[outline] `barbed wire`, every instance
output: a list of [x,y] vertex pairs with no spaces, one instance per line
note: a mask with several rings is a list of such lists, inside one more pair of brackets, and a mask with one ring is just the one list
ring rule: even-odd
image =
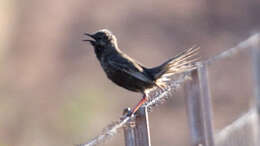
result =
[[[225,127],[215,135],[216,143],[220,143],[225,141],[225,139],[231,139],[233,134],[238,133],[240,133],[237,131],[243,131],[244,135],[246,132],[245,132],[248,128],[251,130],[253,130],[253,132],[257,132],[257,128],[253,128],[256,127],[257,127],[257,119],[258,117],[256,108],[252,108],[246,113],[245,113],[236,120],[232,122],[232,123]],[[237,142],[240,139],[244,142],[246,137],[242,138],[238,136],[232,138],[238,138]],[[243,129],[244,130],[239,130],[239,129]],[[253,127],[250,127],[251,126]]]
[[[148,102],[143,105],[149,109],[150,112],[152,108],[160,105],[169,98],[184,81],[191,78],[190,75],[190,71],[182,74],[178,76],[178,78],[169,83],[165,89],[166,90],[156,90],[154,91],[152,96],[149,96],[150,98]],[[254,47],[255,46],[259,43],[260,43],[260,34],[255,34],[244,41],[238,44],[236,47],[228,49],[206,60],[200,62],[201,65],[210,65],[215,62],[234,55],[235,54],[245,49]],[[104,142],[109,139],[117,133],[118,129],[122,127],[134,117],[124,116],[118,120],[114,122],[113,122],[105,128],[104,128],[103,132],[88,142],[83,144],[79,144],[78,146],[94,146]]]
[[[161,104],[169,98],[170,95],[171,97],[172,92],[176,90],[185,80],[189,79],[189,75],[187,74],[182,74],[184,75],[180,75],[174,82],[168,84],[165,90],[154,90],[154,94],[153,96],[149,96],[150,98],[150,100],[142,106],[148,107],[146,108],[150,109],[148,111],[150,112],[152,108]],[[92,146],[103,143],[104,142],[116,134],[118,129],[122,127],[129,121],[133,118],[136,118],[134,117],[124,116],[120,118],[121,119],[114,122],[113,122],[104,129],[103,132],[88,142],[87,143],[78,145],[79,146]]]
[[215,56],[211,57],[208,59],[204,61],[201,61],[206,65],[210,65],[215,62],[219,60],[221,60],[228,57],[232,56],[237,53],[245,49],[247,49],[251,48],[255,46],[259,43],[260,43],[260,34],[258,33],[254,35],[253,35],[246,40],[240,43],[236,46],[232,48],[226,50],[220,53]]
[[80,144],[77,146],[92,146],[105,142],[105,140],[109,139],[110,138],[117,133],[117,130],[122,127],[123,127],[123,125],[127,123],[131,118],[132,117],[126,116],[125,117],[121,119],[121,117],[119,121],[114,122],[106,127],[101,134],[97,136],[90,141],[84,144]]

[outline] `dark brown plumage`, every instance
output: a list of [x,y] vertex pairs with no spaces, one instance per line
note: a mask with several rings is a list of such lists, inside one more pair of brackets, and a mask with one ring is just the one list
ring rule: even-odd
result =
[[134,114],[143,103],[147,101],[148,93],[149,89],[156,87],[163,89],[166,85],[169,76],[194,69],[194,62],[197,58],[195,57],[198,52],[198,47],[186,49],[182,52],[176,56],[170,59],[161,65],[153,68],[147,68],[145,67],[128,56],[121,51],[118,46],[116,37],[108,30],[104,29],[98,31],[93,34],[84,33],[92,39],[83,40],[90,42],[93,47],[94,47],[95,53],[100,63],[108,78],[118,85],[129,90],[136,92],[142,92],[143,96],[142,100],[138,104],[132,111],[131,114]]

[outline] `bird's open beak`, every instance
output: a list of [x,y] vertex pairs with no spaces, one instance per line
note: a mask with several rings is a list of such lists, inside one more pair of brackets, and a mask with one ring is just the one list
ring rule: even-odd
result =
[[84,33],[84,35],[85,35],[92,38],[93,39],[94,39],[94,40],[87,39],[82,40],[84,41],[87,41],[93,43],[95,42],[95,38],[94,37],[93,35],[88,33]]

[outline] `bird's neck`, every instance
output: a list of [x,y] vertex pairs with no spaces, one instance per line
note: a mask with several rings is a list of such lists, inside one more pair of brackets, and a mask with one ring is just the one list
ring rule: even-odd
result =
[[100,60],[105,57],[110,56],[110,54],[117,54],[121,53],[121,50],[116,46],[110,46],[105,48],[95,47],[95,51],[96,57]]

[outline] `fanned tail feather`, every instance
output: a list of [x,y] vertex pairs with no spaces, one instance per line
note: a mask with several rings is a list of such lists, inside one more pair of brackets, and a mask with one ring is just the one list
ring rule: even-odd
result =
[[155,81],[155,83],[158,87],[163,88],[165,85],[166,81],[168,81],[170,76],[180,73],[188,71],[195,69],[195,62],[199,59],[198,55],[200,47],[198,46],[193,46],[193,47],[185,49],[184,51],[172,58],[167,61],[161,65],[157,67],[149,69],[148,70],[152,75]]

